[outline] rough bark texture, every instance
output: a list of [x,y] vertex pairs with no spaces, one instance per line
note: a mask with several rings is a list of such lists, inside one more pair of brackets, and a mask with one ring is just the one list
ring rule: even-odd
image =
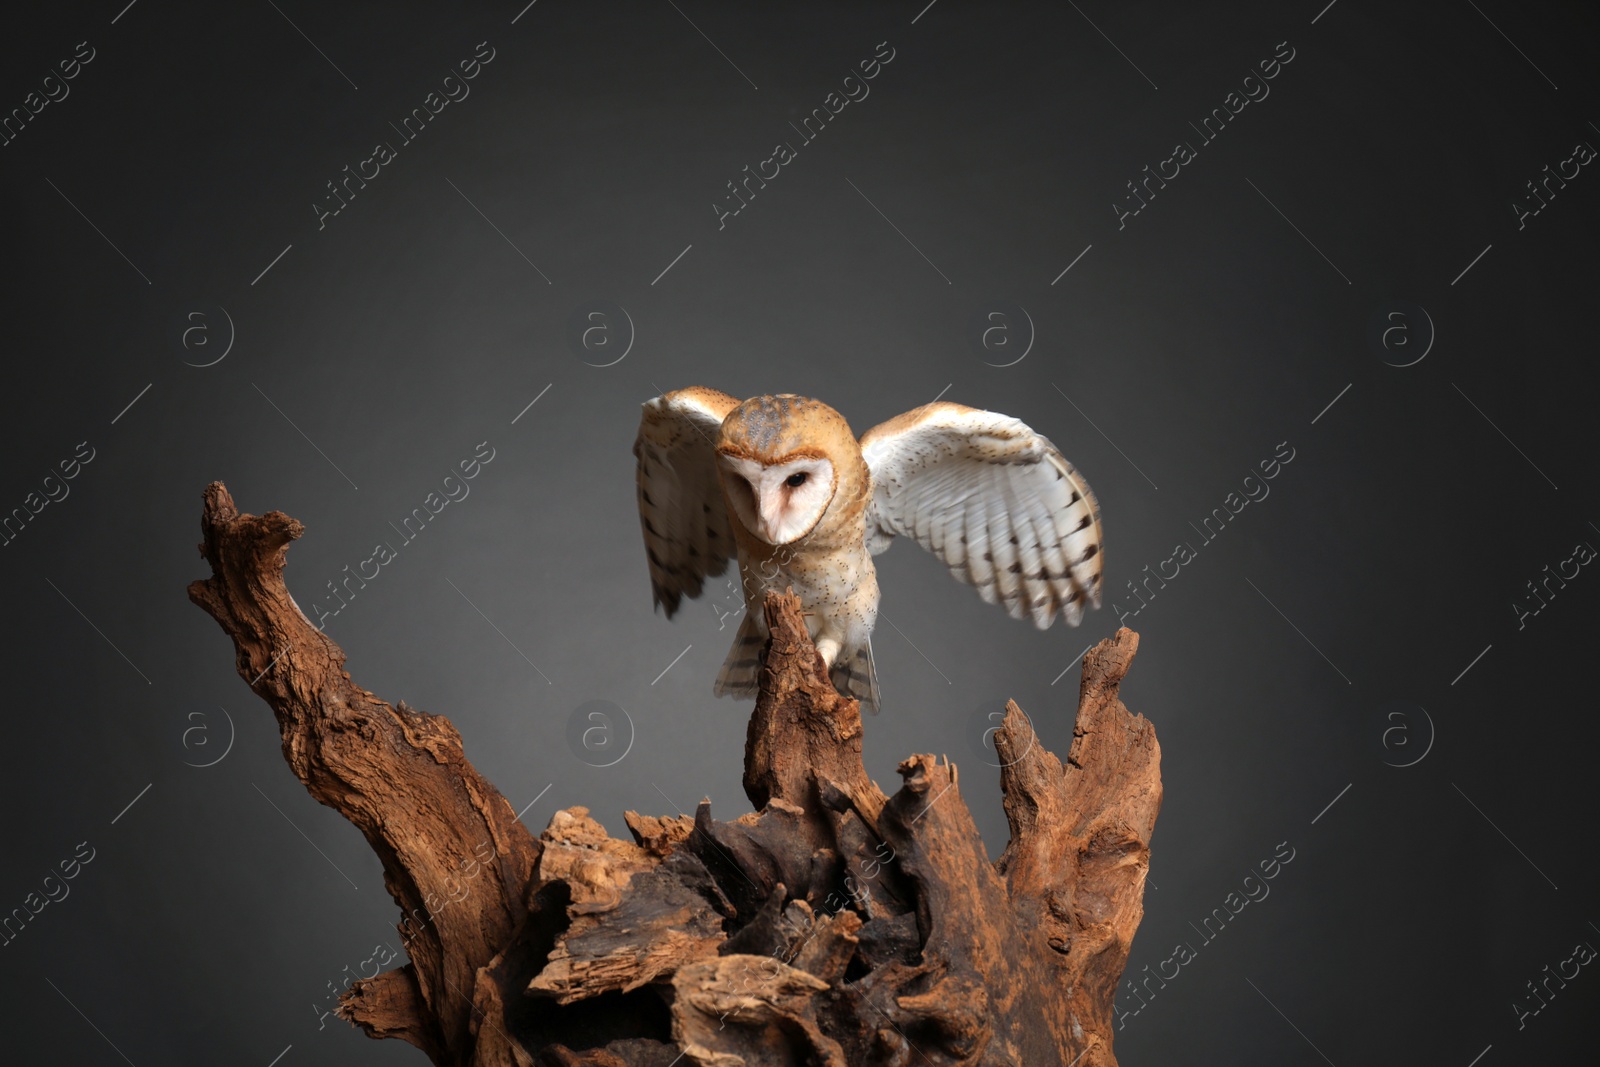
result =
[[616,840],[581,806],[558,812],[537,840],[518,822],[508,802],[464,760],[459,735],[446,719],[382,700],[351,682],[340,649],[299,612],[282,579],[286,548],[304,529],[285,514],[242,515],[220,482],[206,488],[201,551],[214,573],[188,590],[234,640],[238,672],[277,714],[286,759],[312,795],[357,825],[382,860],[409,963],[350,986],[340,1013],[372,1036],[407,1039],[442,1067],[836,1067],[1112,1065],[1112,1002],[1141,913],[1150,836],[1160,803],[1159,750],[1151,724],[1123,707],[1117,695],[1139,640],[1125,628],[1085,656],[1073,745],[1064,764],[1042,747],[1014,702],[995,736],[1011,840],[997,863],[988,862],[952,764],[919,754],[900,764],[901,788],[888,797],[862,768],[860,706],[833,689],[793,596],[769,595],[764,608],[772,634],[747,738],[743,784],[757,811],[719,822],[704,801],[693,817],[624,816],[633,841]]

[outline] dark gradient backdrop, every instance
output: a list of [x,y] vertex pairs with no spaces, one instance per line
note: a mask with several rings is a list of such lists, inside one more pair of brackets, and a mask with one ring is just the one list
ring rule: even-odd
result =
[[[398,943],[378,864],[353,829],[311,800],[285,767],[271,715],[236,677],[230,644],[183,590],[206,571],[195,551],[202,486],[222,478],[246,511],[286,510],[308,527],[289,555],[290,586],[307,612],[383,541],[399,554],[327,624],[359,683],[455,721],[471,756],[537,830],[560,807],[583,804],[617,832],[623,810],[740,812],[745,705],[709,696],[737,617],[725,589],[670,622],[652,612],[631,484],[638,403],[683,384],[822,397],[860,429],[939,396],[1016,415],[1056,441],[1099,493],[1106,530],[1108,603],[1080,628],[1037,632],[985,604],[909,543],[881,557],[883,714],[867,723],[868,770],[890,790],[903,756],[929,750],[956,758],[992,854],[1005,840],[984,714],[1014,696],[1058,753],[1070,742],[1078,655],[1127,618],[1144,643],[1123,695],[1158,727],[1166,792],[1130,974],[1178,976],[1122,995],[1124,1064],[1519,1064],[1590,1056],[1600,977],[1580,964],[1599,943],[1591,680],[1600,579],[1585,562],[1600,543],[1592,365],[1599,191],[1594,8],[1502,2],[1130,5],[581,3],[232,5],[113,0],[9,16],[0,46],[0,108],[21,108],[0,151],[6,266],[2,510],[17,508],[0,555],[7,620],[5,823],[0,912],[59,895],[0,947],[6,1063],[420,1064],[409,1045],[370,1042],[330,1015],[331,991]],[[393,529],[482,444],[491,461],[413,542]],[[570,716],[589,700],[616,704],[611,735],[569,744]],[[779,172],[736,216],[727,185],[748,166]],[[455,94],[408,143],[398,126],[432,92]],[[809,142],[797,124],[846,89],[857,95]],[[1266,898],[1242,904],[1246,874],[1285,853]],[[1245,479],[1277,452],[1293,455],[1270,482]],[[344,166],[377,176],[334,201]],[[1239,908],[1215,937],[1201,920]],[[844,79],[880,52],[871,81]]]

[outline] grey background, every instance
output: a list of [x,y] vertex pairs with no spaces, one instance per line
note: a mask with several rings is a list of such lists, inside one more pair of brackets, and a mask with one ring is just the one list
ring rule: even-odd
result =
[[[623,810],[737,813],[746,706],[708,693],[735,624],[699,601],[672,623],[652,613],[633,500],[631,444],[640,401],[681,385],[816,395],[862,429],[938,396],[1015,415],[1052,438],[1089,479],[1103,505],[1110,596],[1186,540],[1201,550],[1130,624],[1143,640],[1123,697],[1158,728],[1166,793],[1130,976],[1189,941],[1197,957],[1115,1036],[1122,1063],[1524,1063],[1588,1048],[1600,979],[1583,973],[1520,1029],[1512,1002],[1582,941],[1598,945],[1590,672],[1600,580],[1585,570],[1521,630],[1511,603],[1583,541],[1599,546],[1591,363],[1599,191],[1588,167],[1520,231],[1510,202],[1596,129],[1593,8],[1492,3],[1231,5],[717,4],[234,5],[112,1],[12,16],[0,41],[0,106],[11,109],[84,39],[97,56],[0,156],[8,347],[0,510],[18,506],[85,439],[96,457],[0,554],[9,701],[0,910],[10,911],[85,840],[95,858],[0,954],[7,1059],[83,1063],[395,1064],[424,1062],[408,1045],[371,1042],[330,1015],[330,992],[396,935],[378,864],[351,826],[310,800],[284,765],[272,716],[235,676],[229,642],[183,591],[207,570],[194,551],[202,486],[222,478],[246,511],[284,510],[307,524],[287,572],[302,605],[361,559],[482,440],[496,458],[328,627],[361,685],[455,721],[476,764],[538,830],[559,807],[584,804],[618,834]],[[875,642],[887,706],[866,728],[868,770],[890,790],[908,753],[950,753],[993,855],[1005,842],[992,756],[978,746],[988,708],[1013,696],[1058,754],[1070,744],[1078,655],[1118,625],[1110,603],[1075,630],[1035,631],[981,602],[913,544],[878,559],[886,619]],[[485,39],[496,58],[379,177],[320,232],[311,203]],[[896,57],[793,163],[720,231],[711,204],[883,40]],[[1111,205],[1285,39],[1295,60],[1124,229]],[[1367,325],[1398,300],[1425,307],[1438,338],[1420,364],[1388,366]],[[626,308],[635,342],[620,364],[567,344],[567,320],[600,300]],[[1296,457],[1210,546],[1190,530],[1285,440]],[[1296,857],[1212,944],[1191,929],[1285,840]],[[590,699],[622,706],[614,767],[567,745],[568,716]],[[978,345],[972,321],[1004,305],[1026,309],[1034,340],[1014,313],[1002,349]]]

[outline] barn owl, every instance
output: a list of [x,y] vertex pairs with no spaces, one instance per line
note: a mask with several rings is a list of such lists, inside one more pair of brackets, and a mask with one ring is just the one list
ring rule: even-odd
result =
[[873,428],[858,440],[840,413],[816,400],[788,394],[757,396],[742,402],[716,390],[691,386],[645,402],[636,443],[638,501],[654,601],[669,617],[736,559],[747,611],[714,686],[716,695],[754,695],[761,651],[768,637],[761,604],[766,591],[792,588],[801,600],[810,633],[836,687],[876,712],[880,696],[870,642],[880,598],[872,557],[887,549],[895,536],[908,536],[930,551],[988,601],[1044,630],[1059,612],[1071,626],[1079,624],[1085,606],[1101,604],[1102,538],[1098,505],[1088,485],[1051,442],[1015,418],[944,401],[924,405]]

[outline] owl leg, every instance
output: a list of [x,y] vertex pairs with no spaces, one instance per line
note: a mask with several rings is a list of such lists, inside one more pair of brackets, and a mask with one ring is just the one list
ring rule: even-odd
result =
[[822,657],[826,668],[831,669],[842,647],[839,641],[832,637],[822,637],[816,641],[815,646]]

